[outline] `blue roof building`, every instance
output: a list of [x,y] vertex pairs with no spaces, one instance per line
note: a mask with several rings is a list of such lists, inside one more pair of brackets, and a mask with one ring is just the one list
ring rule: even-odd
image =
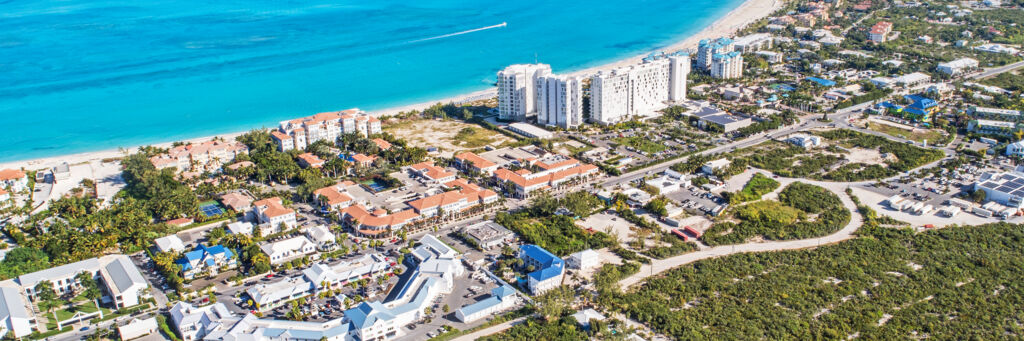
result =
[[212,276],[216,275],[222,269],[231,269],[237,267],[237,258],[234,252],[230,249],[221,245],[217,245],[209,247],[202,245],[198,245],[194,250],[186,253],[179,259],[175,262],[182,268],[182,277],[185,279],[194,279],[197,275],[206,274]]
[[535,294],[539,294],[558,286],[561,284],[565,266],[563,260],[537,245],[529,244],[520,246],[519,257],[524,260],[524,266],[533,266],[536,270],[527,274],[528,285],[531,292]]

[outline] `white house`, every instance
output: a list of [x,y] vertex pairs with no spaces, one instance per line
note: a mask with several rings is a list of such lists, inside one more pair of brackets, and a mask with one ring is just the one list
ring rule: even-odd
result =
[[332,245],[336,242],[336,237],[326,226],[322,225],[318,225],[306,229],[305,234],[310,240],[318,245],[318,247],[326,247]]
[[821,142],[821,138],[819,136],[804,134],[793,134],[786,139],[786,141],[797,146],[807,149],[815,147],[820,146]]
[[252,235],[254,226],[252,223],[248,222],[239,221],[232,223],[226,225],[226,232],[231,234]]
[[113,302],[118,309],[135,306],[141,303],[140,295],[149,285],[138,269],[126,255],[114,255],[109,257],[114,257],[100,271],[100,275],[106,285],[109,294]]
[[0,189],[9,189],[14,192],[19,192],[25,190],[28,184],[28,177],[23,171],[15,169],[4,169],[0,171]]
[[158,251],[163,252],[182,252],[185,250],[185,246],[182,240],[175,234],[172,234],[167,236],[155,239],[154,242],[156,246]]
[[118,326],[117,329],[121,340],[129,340],[156,333],[158,326],[158,324],[155,317],[148,317],[150,318],[142,319],[132,318],[128,323]]
[[714,174],[715,171],[727,167],[731,164],[731,161],[724,159],[719,159],[707,162],[706,164],[702,166],[701,171],[706,174]]
[[269,257],[271,264],[276,265],[317,252],[316,251],[316,244],[304,236],[297,236],[290,238],[275,242],[266,243],[260,246],[261,250]]
[[937,71],[953,76],[961,74],[979,67],[979,63],[977,60],[970,58],[962,58],[952,61],[938,64]]
[[599,254],[591,249],[587,249],[570,255],[566,261],[567,266],[572,269],[587,270],[596,267],[600,265],[600,258]]
[[1018,141],[1007,145],[1005,155],[1009,156],[1024,157],[1024,140]]

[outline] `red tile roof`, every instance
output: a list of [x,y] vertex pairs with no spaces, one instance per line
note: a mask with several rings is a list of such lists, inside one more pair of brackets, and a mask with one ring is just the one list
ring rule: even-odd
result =
[[0,171],[0,181],[5,180],[9,180],[20,179],[26,177],[26,175],[23,171],[15,169],[4,169]]
[[464,152],[459,154],[455,155],[455,158],[461,162],[468,162],[477,168],[482,169],[496,166],[496,164],[490,161],[485,159],[474,153],[470,152]]

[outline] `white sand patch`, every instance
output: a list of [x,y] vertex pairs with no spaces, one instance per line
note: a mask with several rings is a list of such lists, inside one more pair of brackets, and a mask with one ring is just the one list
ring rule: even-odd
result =
[[889,314],[884,314],[880,320],[879,320],[877,325],[879,326],[883,326],[885,323],[893,317],[893,315]]

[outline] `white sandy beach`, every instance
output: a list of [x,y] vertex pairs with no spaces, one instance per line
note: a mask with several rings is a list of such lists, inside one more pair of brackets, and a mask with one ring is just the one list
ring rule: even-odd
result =
[[[669,53],[685,49],[694,48],[701,39],[731,36],[737,31],[745,26],[769,15],[783,6],[785,0],[748,0],[712,24],[696,34],[663,49]],[[21,168],[29,170],[35,170],[53,167],[63,162],[67,162],[73,165],[94,162],[110,158],[117,158],[125,156],[125,152],[132,152],[138,148],[134,147],[123,150],[117,149],[58,156],[29,160],[12,161],[0,163],[0,169],[13,168]],[[373,114],[380,116],[393,114],[404,111],[421,110],[437,103],[446,103],[451,102],[458,103],[492,97],[496,95],[496,88],[489,89],[426,102],[374,111]],[[602,70],[609,70],[638,63],[647,55],[643,53],[636,56],[595,67],[577,71],[571,74],[580,76],[592,74]],[[238,132],[216,135],[227,139],[231,139],[245,132]],[[209,136],[186,140],[184,142],[200,142],[208,140],[214,136]],[[159,147],[168,148],[174,141],[152,145]]]

